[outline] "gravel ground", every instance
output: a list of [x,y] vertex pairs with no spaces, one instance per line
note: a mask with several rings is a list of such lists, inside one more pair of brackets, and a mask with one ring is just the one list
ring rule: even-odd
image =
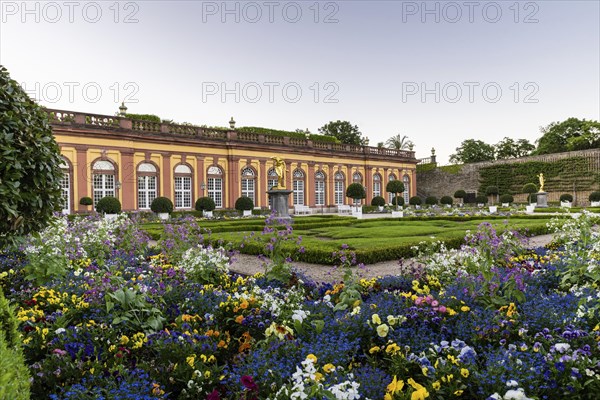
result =
[[[357,270],[357,275],[361,277],[370,278],[379,276],[394,275],[399,274],[401,271],[414,268],[420,268],[421,264],[412,259],[402,260],[402,265],[397,261],[387,261],[369,265],[362,269]],[[328,265],[313,264],[298,262],[292,263],[296,268],[312,278],[317,282],[337,282],[342,280],[343,271]],[[260,272],[264,272],[264,268],[256,256],[238,254],[230,267],[232,271],[247,275],[251,275]],[[549,234],[532,237],[529,240],[529,247],[533,248],[543,246],[552,241],[553,235]]]

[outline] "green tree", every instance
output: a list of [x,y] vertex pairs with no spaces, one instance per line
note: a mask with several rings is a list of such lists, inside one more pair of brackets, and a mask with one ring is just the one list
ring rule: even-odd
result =
[[456,147],[456,153],[450,156],[450,162],[457,164],[464,164],[485,161],[490,161],[495,159],[495,152],[494,147],[480,140],[468,139],[462,142],[460,147]]
[[580,150],[600,147],[600,122],[597,121],[573,118],[570,118],[562,122],[554,122],[540,129],[543,136],[537,140],[537,148],[534,154],[546,154],[562,152],[573,150]]
[[347,121],[331,121],[319,129],[320,133],[327,136],[332,136],[338,139],[342,143],[358,145],[362,145],[365,139],[363,138],[358,126],[354,125]]
[[[390,193],[394,193],[395,197],[398,197],[398,193],[402,193],[405,191],[405,187],[402,181],[398,180],[392,180],[387,183],[386,188],[386,192]],[[398,209],[398,205],[396,205],[396,209]]]
[[389,148],[399,150],[407,150],[413,147],[413,142],[408,139],[408,136],[404,135],[404,136],[397,134],[397,135],[390,137],[385,143],[385,145]]
[[[354,201],[356,205],[360,199],[364,199],[366,196],[366,192],[364,186],[359,183],[356,183],[356,182],[349,185],[346,190],[346,196],[352,198]],[[358,204],[357,207],[358,209]]]
[[516,141],[513,138],[506,137],[494,145],[496,159],[506,159],[522,157],[529,155],[535,148],[535,146],[525,139],[520,139]]
[[0,152],[2,160],[0,164],[0,248],[15,243],[19,237],[43,229],[49,222],[53,212],[61,209],[62,203],[60,184],[62,173],[60,168],[61,160],[59,148],[53,136],[46,113],[41,107],[31,100],[17,82],[11,79],[7,70],[0,65]]

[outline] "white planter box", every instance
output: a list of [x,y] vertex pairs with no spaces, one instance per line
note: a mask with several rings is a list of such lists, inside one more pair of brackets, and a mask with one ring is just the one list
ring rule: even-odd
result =
[[207,218],[213,218],[213,211],[203,211],[203,216]]
[[509,207],[510,205],[510,203],[502,203],[502,207]]
[[118,215],[119,214],[106,214],[105,213],[104,218],[109,221],[113,221],[113,220],[117,219]]
[[479,203],[478,202],[477,207],[481,208],[485,206],[484,205],[483,203]]
[[252,210],[243,210],[243,215],[244,217],[251,216],[252,216]]
[[570,208],[571,208],[572,204],[571,202],[561,202],[560,205],[561,207]]
[[158,213],[158,216],[160,220],[168,220],[169,218],[169,213]]
[[591,203],[591,207],[600,207],[600,201],[592,201]]
[[403,216],[403,211],[392,211],[392,217],[395,218],[402,218]]
[[378,206],[378,208],[380,212],[384,210],[384,206]]
[[495,206],[489,206],[489,209],[490,213],[497,213],[497,208],[499,207]]
[[532,205],[527,205],[526,208],[526,213],[530,214],[534,212],[535,208],[535,204],[530,204]]

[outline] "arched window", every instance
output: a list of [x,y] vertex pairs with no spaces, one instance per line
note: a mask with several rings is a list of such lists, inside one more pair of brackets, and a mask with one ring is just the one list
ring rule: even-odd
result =
[[61,170],[63,174],[60,181],[62,201],[62,214],[69,214],[71,209],[71,176],[69,164],[64,159],[60,166]]
[[95,208],[100,199],[104,197],[111,196],[116,197],[115,184],[115,166],[112,162],[105,160],[100,160],[95,162],[92,166],[93,199]]
[[256,179],[255,172],[251,167],[247,167],[241,170],[241,195],[248,197],[255,203],[256,202],[255,195]]
[[315,174],[315,205],[320,206],[325,206],[325,196],[326,178],[325,174],[321,171],[317,171]]
[[[395,195],[395,193],[388,193],[388,203],[392,203],[393,199]],[[396,180],[396,176],[394,174],[390,174],[388,178],[388,182],[394,181]]]
[[222,169],[216,166],[209,167],[207,172],[208,186],[208,196],[215,202],[216,208],[223,208],[223,173]]
[[[268,175],[267,184],[267,189],[270,190],[278,185],[278,176],[274,168],[270,168],[272,169],[269,169],[267,175]],[[269,198],[269,206],[272,207],[272,200],[270,195]]]
[[376,173],[373,177],[373,197],[381,196],[381,175],[378,173]]
[[305,182],[304,180],[305,176],[303,171],[297,168],[293,173],[293,205],[304,205],[304,194]]
[[344,180],[344,175],[340,172],[336,172],[334,176],[334,201],[335,205],[343,205],[344,203],[344,189],[345,185]]
[[[353,183],[357,183],[362,184],[362,176],[359,172],[355,172],[353,175]],[[361,204],[361,199],[353,199],[353,203],[354,205],[358,205]]]
[[175,191],[175,208],[180,209],[187,209],[192,208],[192,171],[190,167],[184,164],[180,164],[175,167],[174,173]]
[[150,209],[151,203],[157,196],[157,169],[152,163],[140,163],[137,169],[138,178],[137,179],[138,190],[137,194],[138,200],[138,209]]
[[410,178],[408,175],[404,175],[403,179],[403,183],[405,188],[405,191],[403,192],[403,196],[406,204],[407,203],[408,204],[410,197]]

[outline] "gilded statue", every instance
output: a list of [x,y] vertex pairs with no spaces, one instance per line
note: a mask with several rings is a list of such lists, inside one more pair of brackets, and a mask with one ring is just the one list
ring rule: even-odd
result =
[[540,193],[544,192],[544,186],[545,180],[542,172],[538,176],[540,185],[539,192]]
[[285,189],[285,180],[286,166],[284,161],[281,157],[275,156],[270,158],[273,160],[273,166],[278,178],[277,182],[277,186],[273,189]]

